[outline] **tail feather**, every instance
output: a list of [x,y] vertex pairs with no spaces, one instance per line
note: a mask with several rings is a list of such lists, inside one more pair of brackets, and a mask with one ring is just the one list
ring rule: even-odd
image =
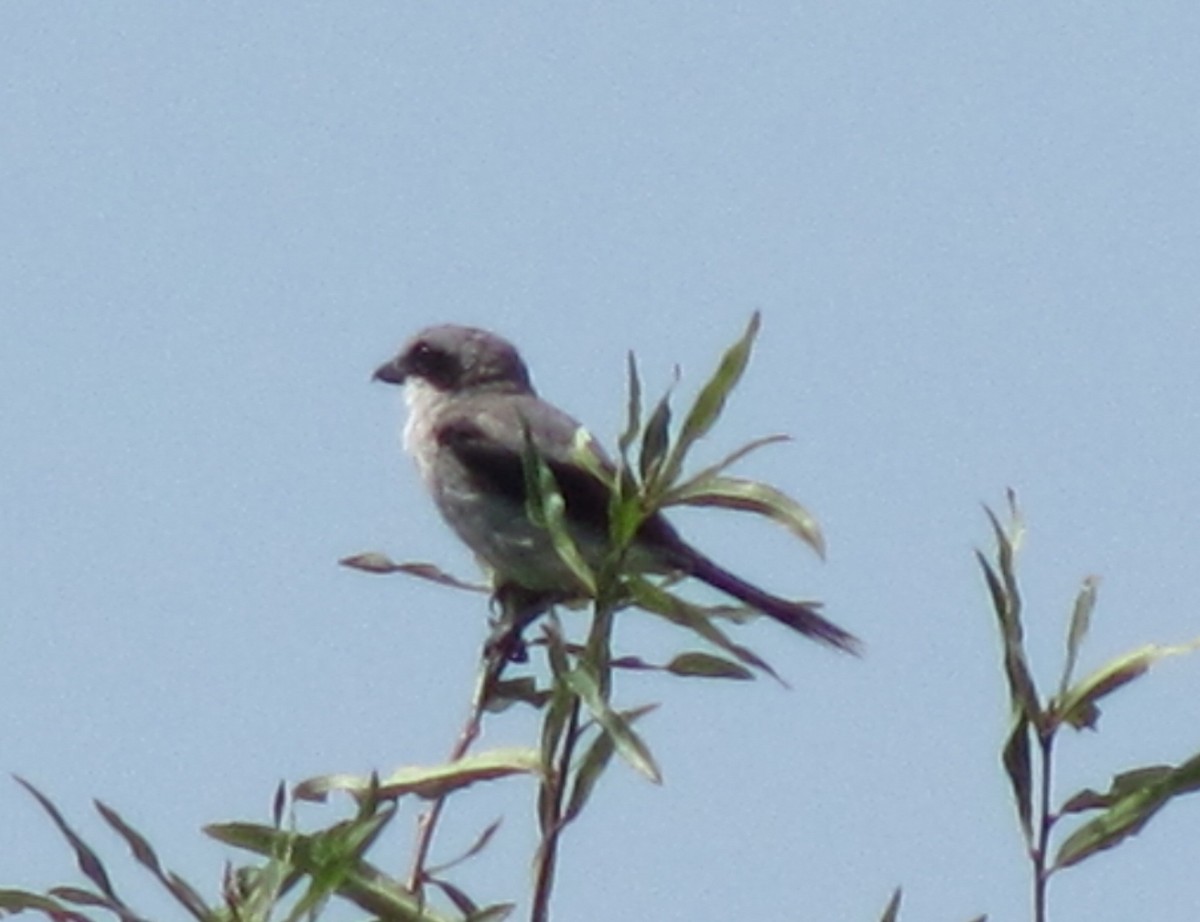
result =
[[861,643],[856,637],[817,613],[812,604],[784,599],[769,593],[729,572],[690,547],[688,565],[684,568],[689,574],[787,626],[801,634],[845,652],[859,655]]

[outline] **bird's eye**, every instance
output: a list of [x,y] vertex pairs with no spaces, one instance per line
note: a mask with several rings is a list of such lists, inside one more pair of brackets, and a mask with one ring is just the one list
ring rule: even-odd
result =
[[423,340],[412,346],[409,353],[409,362],[412,372],[436,385],[445,386],[452,384],[456,375],[456,363],[452,355]]

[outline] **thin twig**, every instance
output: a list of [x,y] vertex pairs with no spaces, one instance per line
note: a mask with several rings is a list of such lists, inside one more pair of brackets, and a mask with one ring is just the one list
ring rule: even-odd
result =
[[1046,864],[1049,851],[1051,831],[1056,819],[1050,808],[1053,759],[1053,731],[1038,732],[1041,768],[1038,841],[1033,855],[1034,863],[1034,922],[1046,922],[1048,872]]
[[[468,717],[460,732],[449,758],[450,763],[463,758],[479,735],[485,706],[508,661],[506,651],[494,649],[490,639],[481,655],[481,667],[478,674]],[[418,818],[414,855],[408,879],[408,888],[419,895],[423,890],[425,868],[433,838],[447,795],[441,795]]]
[[[554,785],[551,801],[551,812],[537,856],[531,922],[548,922],[550,901],[555,877],[560,836],[564,828],[563,813],[569,782],[573,781],[571,770],[576,746],[580,736],[580,720],[582,701],[573,691],[571,709],[553,776],[543,782]],[[615,605],[613,601],[616,569],[623,555],[617,557],[611,570],[601,572],[600,589],[595,603],[586,646],[576,657],[576,668],[586,669],[595,676],[603,697],[607,701],[611,685],[610,648]]]
[[570,714],[564,735],[554,776],[549,782],[554,784],[551,814],[544,837],[539,849],[535,872],[534,897],[531,914],[531,922],[548,922],[550,901],[555,876],[559,837],[563,827],[562,820],[563,808],[575,745],[579,735],[579,722],[581,702],[578,696],[574,695]]

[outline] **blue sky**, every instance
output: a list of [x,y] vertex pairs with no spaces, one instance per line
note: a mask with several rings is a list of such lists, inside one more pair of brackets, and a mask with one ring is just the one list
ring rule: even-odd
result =
[[[687,683],[633,675],[620,688],[621,703],[662,702],[643,728],[666,773],[660,790],[618,769],[566,842],[557,907],[566,918],[723,918],[874,919],[897,883],[907,888],[905,919],[1027,918],[1022,847],[996,756],[1007,714],[994,629],[971,549],[990,539],[980,506],[1016,488],[1031,528],[1023,562],[1031,651],[1047,686],[1056,674],[1070,601],[1085,574],[1104,577],[1085,669],[1144,642],[1176,642],[1199,635],[1200,457],[1200,8],[1184,2],[733,4],[291,4],[286,11],[226,4],[12,3],[0,10],[0,497],[6,603],[0,617],[0,766],[39,783],[112,859],[130,896],[152,891],[89,809],[99,796],[147,832],[172,867],[214,888],[227,853],[197,832],[214,819],[264,818],[277,780],[439,760],[462,717],[484,618],[476,599],[401,578],[373,578],[336,567],[343,555],[374,549],[471,573],[471,561],[435,518],[398,446],[398,395],[367,378],[414,329],[447,320],[493,327],[521,346],[541,391],[609,439],[621,425],[626,350],[636,350],[649,388],[698,384],[756,308],[765,318],[754,364],[705,450],[711,459],[753,437],[782,430],[796,439],[747,461],[742,472],[779,484],[818,513],[830,546],[823,566],[780,531],[752,519],[694,514],[676,520],[712,555],[779,592],[824,598],[830,615],[866,639],[867,657],[853,662],[757,623],[743,632],[794,686]],[[1058,919],[1129,920],[1195,918],[1200,799],[1181,800],[1125,847],[1064,874],[1051,891]],[[1106,707],[1100,730],[1062,746],[1060,796],[1137,764],[1180,761],[1200,749],[1200,659],[1170,660]],[[504,833],[465,881],[490,899],[522,895],[532,831],[528,791],[516,783],[471,795],[445,829],[448,853],[501,813]],[[0,784],[0,880],[42,887],[73,876],[69,851],[16,784]],[[668,649],[674,638],[633,617],[621,636],[630,649]],[[527,739],[530,723],[514,718],[491,728],[489,744]],[[380,856],[403,867],[407,840],[399,835]]]

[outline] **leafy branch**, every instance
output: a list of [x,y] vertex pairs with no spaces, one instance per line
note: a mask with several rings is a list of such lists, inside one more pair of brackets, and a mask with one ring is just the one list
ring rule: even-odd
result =
[[[1011,718],[1002,756],[1033,871],[1033,911],[1035,922],[1046,922],[1049,883],[1054,874],[1116,846],[1139,830],[1174,797],[1200,789],[1200,753],[1178,766],[1155,765],[1119,773],[1104,794],[1087,788],[1068,797],[1058,808],[1051,805],[1056,742],[1062,729],[1096,729],[1100,715],[1099,702],[1141,676],[1162,659],[1194,650],[1200,642],[1171,646],[1147,645],[1110,661],[1078,681],[1074,679],[1077,662],[1090,627],[1097,598],[1098,581],[1094,576],[1085,578],[1076,597],[1069,622],[1063,665],[1055,695],[1044,698],[1039,694],[1024,644],[1021,597],[1016,574],[1016,559],[1025,529],[1013,493],[1008,491],[1008,524],[1003,524],[992,510],[986,509],[997,546],[992,560],[977,552],[1002,639],[1004,669],[1008,684]],[[1060,822],[1090,813],[1094,816],[1078,824],[1054,850],[1051,839]]]

